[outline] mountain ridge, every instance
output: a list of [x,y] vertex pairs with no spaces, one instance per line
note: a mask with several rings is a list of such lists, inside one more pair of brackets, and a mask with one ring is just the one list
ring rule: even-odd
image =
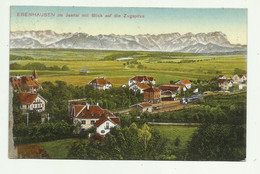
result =
[[42,30],[36,31],[33,30],[29,31],[10,31],[10,48],[40,48],[85,49],[95,49],[116,50],[139,51],[158,51],[177,52],[200,53],[207,53],[218,52],[220,53],[234,51],[246,51],[246,45],[236,44],[231,44],[227,38],[226,34],[219,31],[206,33],[200,33],[194,34],[190,32],[182,35],[178,32],[157,34],[144,34],[132,35],[126,34],[122,35],[110,34],[105,35],[101,34],[95,35],[90,35],[87,33],[82,32],[70,33],[57,33],[51,30]]

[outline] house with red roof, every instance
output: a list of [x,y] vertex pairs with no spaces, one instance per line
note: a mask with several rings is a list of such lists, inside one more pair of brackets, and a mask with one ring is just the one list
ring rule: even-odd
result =
[[234,86],[233,85],[233,84],[232,80],[228,79],[219,79],[218,82],[218,84],[222,91],[228,91],[230,87]]
[[186,85],[184,86],[188,89],[190,89],[192,85],[192,81],[191,83],[190,81],[186,79],[183,79],[178,81],[174,84],[181,85]]
[[19,98],[20,108],[22,111],[30,111],[34,110],[38,112],[42,112],[45,111],[45,107],[46,107],[47,100],[43,98],[40,94],[26,92],[22,92],[18,94]]
[[224,75],[219,75],[219,77],[217,78],[222,79],[229,79]]
[[42,87],[38,81],[38,75],[36,71],[37,70],[34,70],[32,75],[24,76],[11,76],[10,78],[10,82],[15,92],[20,91],[26,89],[27,92],[35,92],[41,89],[42,89]]
[[144,93],[144,90],[148,88],[150,88],[150,86],[146,83],[137,83],[129,87],[129,89],[134,91],[135,92],[140,91],[140,93]]
[[[161,91],[161,100],[164,101],[171,101],[175,100],[176,95],[182,90],[180,86],[178,85],[173,85],[171,84],[167,85],[168,84],[159,86],[159,88]],[[185,89],[187,88],[185,87],[184,87]]]
[[235,74],[235,75],[231,77],[233,78],[231,78],[233,82],[233,83],[237,84],[238,83],[242,83],[246,81],[247,79],[247,75],[239,74],[241,75]]
[[153,87],[151,87],[144,90],[144,102],[157,103],[159,103],[161,100],[161,90],[159,88]]
[[92,86],[96,89],[100,90],[104,90],[112,88],[112,83],[108,81],[103,77],[98,77],[100,78],[97,78],[91,81],[91,83],[90,81],[88,85]]
[[153,109],[152,104],[147,102],[144,102],[140,103],[130,106],[130,109],[136,110],[142,113],[147,112],[148,112],[152,113]]
[[106,109],[101,108],[98,104],[96,105],[91,105],[87,103],[85,105],[79,104],[74,105],[72,106],[71,115],[73,119],[74,124],[80,123],[81,127],[81,130],[86,130],[90,128],[95,127],[97,131],[98,134],[99,132],[102,136],[108,133],[112,127],[119,126],[120,122],[120,118],[115,116],[113,113]]
[[140,75],[136,75],[138,76],[133,77],[130,79],[129,79],[128,83],[129,87],[130,87],[135,84],[140,83],[149,83],[153,85],[155,85],[156,81],[153,77]]

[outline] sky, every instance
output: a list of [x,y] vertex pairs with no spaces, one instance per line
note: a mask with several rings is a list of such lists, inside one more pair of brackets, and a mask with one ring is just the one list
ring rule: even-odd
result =
[[[170,8],[123,8],[81,7],[55,7],[33,6],[11,6],[11,18],[10,25],[11,31],[47,30],[52,30],[58,33],[77,32],[83,32],[91,35],[106,34],[128,34],[132,35],[145,34],[157,34],[179,32],[180,34],[184,34],[190,32],[194,34],[220,31],[226,34],[229,41],[233,44],[247,44],[247,9],[207,9]],[[28,16],[28,14],[43,14],[43,13],[52,15],[46,17],[38,16]],[[92,17],[92,14],[101,14],[103,17]],[[136,18],[125,17],[125,15],[137,15]],[[75,14],[80,15],[77,17],[68,17],[67,14],[71,15]],[[119,15],[122,17],[115,17],[115,15]],[[64,16],[58,16],[58,14],[62,14]],[[27,13],[27,17],[23,15]],[[87,13],[89,17],[85,17]]]

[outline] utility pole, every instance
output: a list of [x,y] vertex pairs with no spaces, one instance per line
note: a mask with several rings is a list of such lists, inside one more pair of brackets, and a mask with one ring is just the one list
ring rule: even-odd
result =
[[28,112],[26,113],[27,117],[27,127],[29,124],[29,113]]

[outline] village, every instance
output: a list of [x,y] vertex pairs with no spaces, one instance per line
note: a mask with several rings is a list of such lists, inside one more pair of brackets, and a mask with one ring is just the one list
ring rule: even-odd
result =
[[[78,133],[95,128],[95,133],[88,134],[88,137],[98,137],[102,139],[109,133],[112,128],[116,127],[120,127],[120,114],[128,114],[133,110],[139,113],[143,113],[147,112],[151,114],[161,112],[173,111],[196,106],[195,102],[201,99],[204,95],[208,95],[210,91],[203,91],[199,88],[194,88],[192,81],[185,79],[181,79],[173,83],[156,86],[156,80],[154,77],[142,75],[137,75],[129,79],[128,84],[122,84],[122,88],[127,88],[135,93],[143,94],[143,102],[130,105],[129,108],[114,113],[106,108],[99,107],[99,103],[93,104],[88,102],[87,98],[79,98],[75,99],[71,98],[67,99],[68,114],[74,125],[79,125]],[[19,76],[10,76],[10,83],[15,93],[17,93],[19,97],[20,112],[26,117],[27,126],[30,121],[29,111],[36,111],[41,114],[41,125],[52,119],[53,116],[48,113],[44,112],[46,109],[46,105],[48,101],[39,94],[39,91],[44,89],[38,81],[39,77],[35,69],[31,75]],[[227,93],[241,90],[246,88],[247,75],[236,74],[229,78],[224,75],[219,75],[216,79],[218,80],[209,82],[209,83],[215,83],[219,90],[211,91],[215,93]],[[97,77],[88,83],[87,85],[92,87],[96,90],[110,90],[114,85],[103,77]]]

